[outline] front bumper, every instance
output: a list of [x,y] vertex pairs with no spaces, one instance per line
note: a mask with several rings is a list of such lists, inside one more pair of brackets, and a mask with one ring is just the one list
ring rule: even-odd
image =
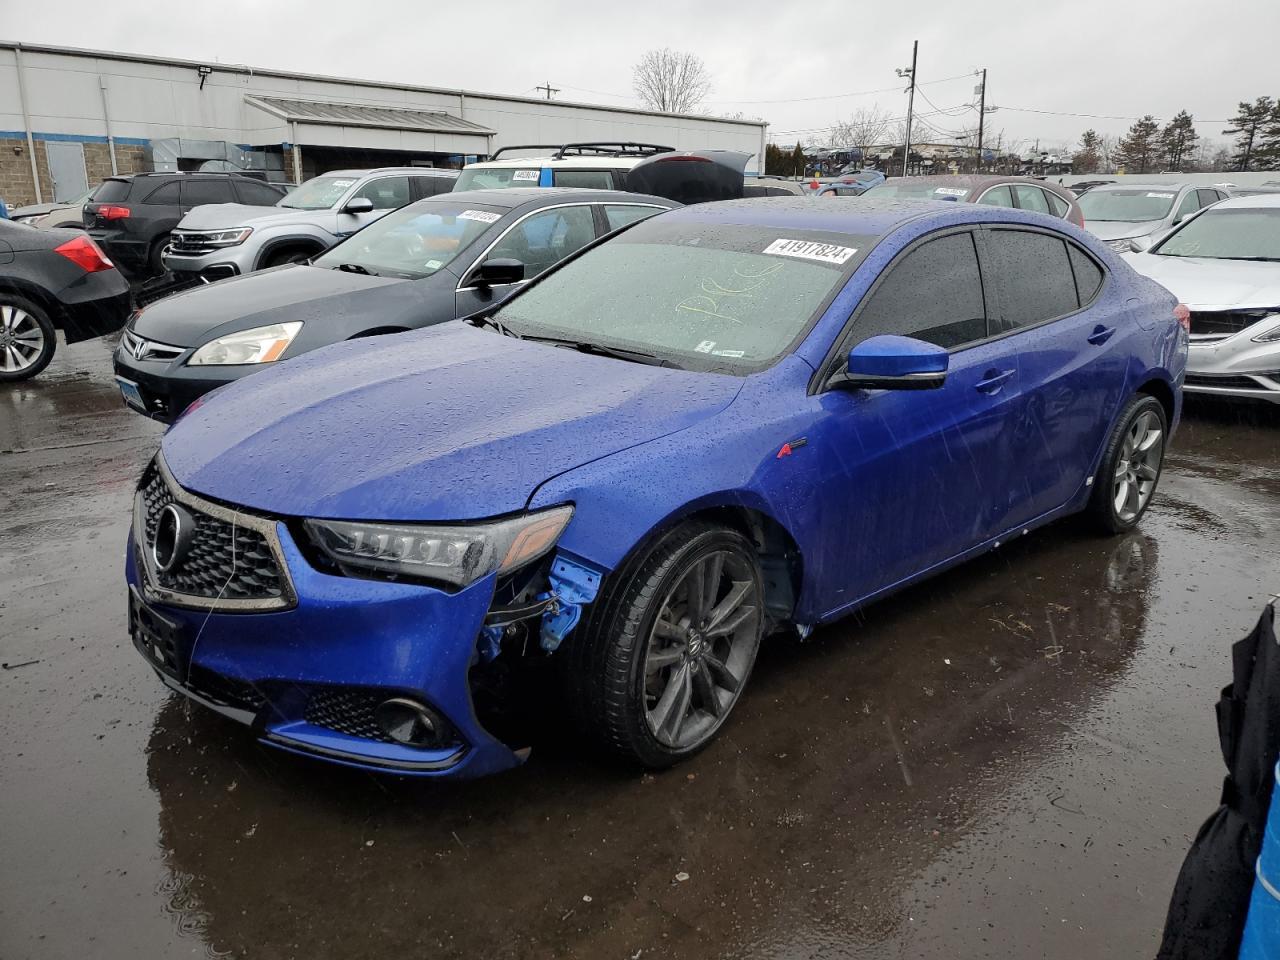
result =
[[[492,577],[452,594],[425,586],[361,580],[321,573],[302,556],[284,523],[276,522],[276,533],[297,596],[291,607],[270,612],[227,613],[160,603],[131,530],[125,572],[131,592],[131,624],[139,616],[156,616],[172,626],[172,660],[156,656],[139,630],[134,641],[167,685],[202,704],[249,726],[264,744],[366,770],[422,776],[471,777],[515,767],[522,758],[480,726],[471,701],[468,677],[484,617],[494,597]],[[430,706],[448,722],[449,735],[439,746],[416,748],[378,738],[360,704],[406,696]],[[145,601],[141,615],[132,605]],[[327,706],[315,709],[321,697]]]
[[1190,344],[1184,389],[1186,393],[1245,399],[1258,399],[1280,404],[1280,341],[1257,342],[1251,338],[1271,328],[1265,321],[1227,338],[1197,342],[1194,338]]
[[203,253],[179,250],[171,245],[162,252],[162,261],[166,269],[180,276],[197,276],[209,282],[250,272],[253,268],[254,253],[239,246],[216,248]]
[[145,409],[138,411],[164,423],[171,423],[193,402],[210,391],[271,365],[240,365],[188,367],[185,362],[192,350],[186,349],[175,359],[138,359],[127,353],[123,339],[113,355],[113,367],[116,375],[137,384]]

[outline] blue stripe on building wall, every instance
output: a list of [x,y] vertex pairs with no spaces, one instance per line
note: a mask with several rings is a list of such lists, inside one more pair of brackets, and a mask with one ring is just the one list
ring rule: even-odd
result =
[[[35,140],[108,144],[107,136],[65,134],[38,132],[33,132],[31,137]],[[120,137],[114,137],[114,142],[118,145],[126,145],[149,146],[152,140],[145,138]],[[26,131],[0,131],[0,139],[26,139]]]

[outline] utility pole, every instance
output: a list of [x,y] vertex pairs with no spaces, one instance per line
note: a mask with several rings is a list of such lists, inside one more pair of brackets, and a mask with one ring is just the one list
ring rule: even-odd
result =
[[552,98],[553,94],[560,92],[560,89],[551,87],[548,79],[545,85],[535,87],[534,89],[537,90],[546,92],[546,98],[549,102]]
[[985,90],[987,69],[983,68],[981,72],[981,80],[979,88],[980,103],[979,108],[979,124],[977,138],[977,165],[979,172],[982,168],[983,162],[983,145],[985,110]]
[[913,115],[914,94],[916,83],[916,75],[918,44],[916,39],[913,43],[913,50],[911,67],[905,71],[901,69],[896,70],[898,77],[909,76],[909,98],[906,125],[903,166],[903,177],[908,175]]

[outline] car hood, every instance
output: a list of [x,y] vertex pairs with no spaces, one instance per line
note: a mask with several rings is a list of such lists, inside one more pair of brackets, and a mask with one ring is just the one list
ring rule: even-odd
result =
[[165,437],[161,450],[178,483],[202,495],[273,515],[392,520],[467,520],[520,511],[541,483],[577,466],[690,426],[728,406],[742,385],[741,378],[647,366],[509,338],[458,322],[414,332],[345,343],[319,350],[220,389],[180,420]]
[[66,204],[52,203],[42,203],[38,204],[32,204],[9,209],[9,215],[11,219],[15,219],[28,217],[45,215],[60,207],[67,206]]
[[1280,263],[1257,262],[1185,257],[1162,256],[1145,254],[1124,254],[1124,259],[1139,272],[1163,285],[1192,310],[1261,309],[1280,307]]
[[[174,346],[189,347],[205,342],[213,330],[222,333],[290,320],[320,319],[340,313],[355,305],[349,300],[362,301],[370,289],[405,283],[404,279],[372,276],[331,269],[301,265],[291,265],[249,274],[198,287],[161,300],[145,308],[136,319],[131,329],[139,336]],[[368,303],[360,302],[360,308],[367,311]]]
[[1086,229],[1101,240],[1106,241],[1144,236],[1151,234],[1160,227],[1161,221],[1092,221],[1086,219],[1085,224]]
[[209,204],[195,207],[185,215],[178,225],[179,229],[208,230],[250,226],[261,229],[282,224],[313,222],[317,214],[323,214],[329,211],[314,211],[292,210],[286,208],[237,204]]

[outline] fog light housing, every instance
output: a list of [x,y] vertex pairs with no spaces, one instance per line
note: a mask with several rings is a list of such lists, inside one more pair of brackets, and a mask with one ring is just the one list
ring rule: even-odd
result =
[[392,698],[378,705],[375,710],[375,719],[382,732],[395,742],[411,747],[422,748],[437,746],[442,742],[446,724],[436,712],[419,702],[406,698]]

